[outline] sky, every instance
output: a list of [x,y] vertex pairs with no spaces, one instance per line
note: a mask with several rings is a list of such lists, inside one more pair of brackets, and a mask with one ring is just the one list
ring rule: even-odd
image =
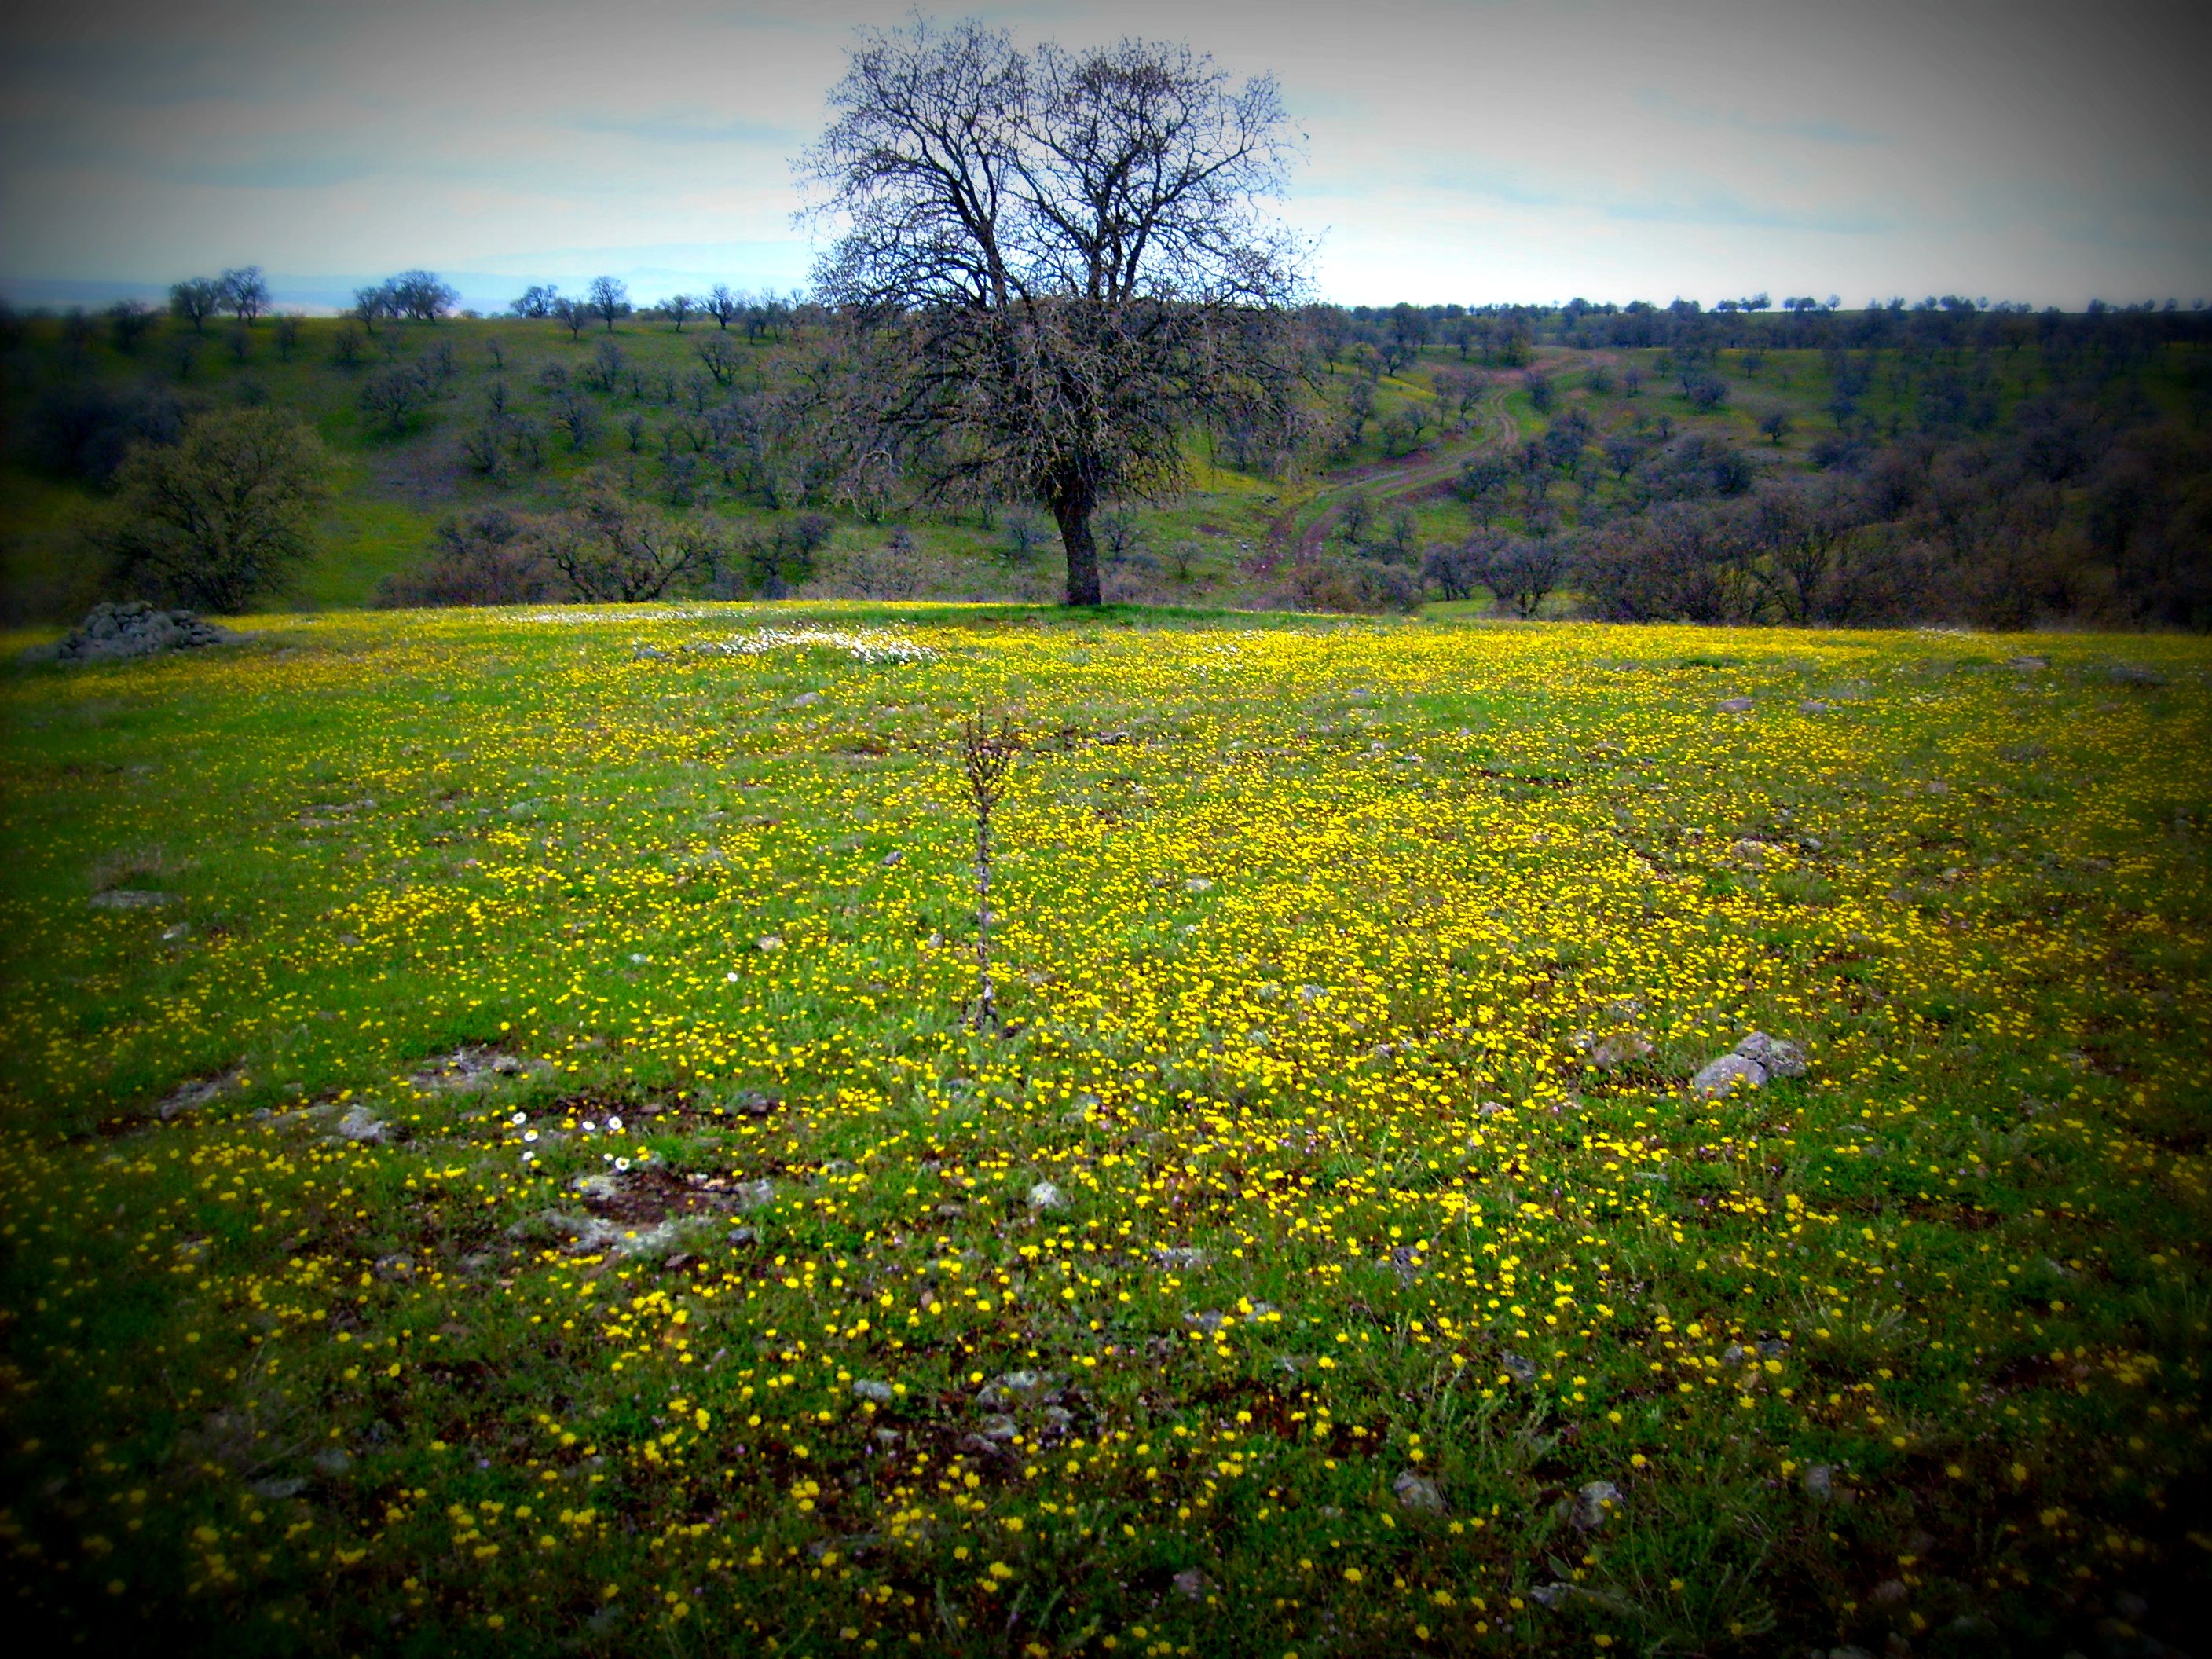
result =
[[[1506,0],[1042,1],[938,11],[1006,26],[1024,43],[1100,44],[1127,34],[1188,41],[1237,77],[1273,72],[1304,143],[1280,215],[1313,242],[1312,291],[1342,303],[1526,302],[1838,295],[1846,305],[1948,293],[2063,306],[2212,296],[2212,6],[2156,0]],[[500,308],[529,283],[619,276],[641,303],[722,281],[747,290],[801,289],[817,247],[795,223],[792,158],[817,135],[855,25],[896,26],[905,3],[397,0],[348,8],[303,0],[76,0],[11,23],[0,61],[0,290],[18,303],[96,302],[245,263],[264,267],[280,305],[313,309],[401,268],[437,270],[477,308]]]

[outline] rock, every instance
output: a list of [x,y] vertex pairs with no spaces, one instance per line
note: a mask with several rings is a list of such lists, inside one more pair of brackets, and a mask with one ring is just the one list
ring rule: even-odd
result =
[[1217,1334],[1226,1322],[1226,1316],[1217,1310],[1202,1310],[1184,1315],[1184,1322],[1210,1336]]
[[1900,1604],[1908,1597],[1908,1589],[1900,1579],[1892,1578],[1885,1580],[1875,1585],[1869,1594],[1869,1599],[1875,1606],[1893,1607]]
[[1438,1514],[1445,1513],[1445,1504],[1439,1491],[1432,1480],[1408,1468],[1400,1473],[1393,1480],[1392,1490],[1401,1507],[1408,1510]]
[[2134,665],[2121,664],[2112,666],[2108,672],[2109,678],[2115,684],[2149,688],[2163,687],[2166,683],[2165,677],[2154,670]]
[[741,1115],[754,1118],[763,1118],[782,1103],[780,1097],[757,1091],[748,1091],[738,1095],[732,1103],[732,1109]]
[[754,1181],[734,1182],[729,1190],[733,1206],[739,1209],[750,1209],[762,1207],[775,1202],[775,1190],[772,1181],[764,1177]]
[[1754,708],[1753,700],[1747,696],[1737,696],[1723,701],[1717,706],[1721,712],[1737,713],[1748,713]]
[[1800,702],[1799,713],[1809,716],[1821,714],[1828,712],[1829,705],[1826,702],[1817,699],[1809,699]]
[[198,1109],[215,1101],[239,1083],[240,1073],[234,1068],[216,1076],[187,1081],[179,1085],[160,1101],[157,1109],[159,1115],[163,1121],[167,1121],[183,1113]]
[[1733,1053],[1718,1057],[1699,1071],[1691,1081],[1693,1091],[1708,1098],[1727,1095],[1740,1085],[1753,1089],[1762,1087],[1767,1081],[1767,1073],[1759,1062],[1742,1054]]
[[610,1201],[620,1195],[622,1183],[617,1176],[606,1174],[588,1174],[576,1178],[572,1183],[572,1189],[588,1199]]
[[784,940],[779,935],[769,934],[757,937],[755,942],[757,949],[763,953],[772,953],[781,951],[784,947]]
[[1031,1209],[1042,1212],[1066,1208],[1067,1200],[1062,1190],[1053,1182],[1046,1181],[1036,1183],[1028,1191],[1025,1200]]
[[1569,1600],[1572,1594],[1573,1587],[1562,1582],[1553,1582],[1546,1584],[1531,1588],[1528,1593],[1531,1599],[1547,1609],[1555,1609]]
[[356,1105],[349,1109],[339,1120],[333,1129],[336,1136],[349,1142],[365,1145],[386,1145],[392,1138],[390,1126],[376,1117],[365,1106]]
[[2026,655],[2009,659],[2008,665],[2010,668],[2025,672],[2039,672],[2048,667],[2047,659],[2039,656]]
[[317,1451],[309,1461],[319,1473],[327,1477],[336,1477],[348,1472],[354,1461],[351,1454],[340,1447],[330,1446]]
[[1525,1385],[1534,1382],[1539,1375],[1539,1368],[1523,1357],[1510,1352],[1504,1352],[1500,1358],[1501,1367],[1516,1382]]
[[1211,1582],[1204,1573],[1194,1568],[1176,1573],[1171,1581],[1177,1593],[1186,1598],[1194,1601],[1206,1600],[1212,1589]]
[[822,701],[822,695],[817,691],[809,690],[793,698],[787,706],[793,708],[808,708]]
[[1176,1271],[1194,1271],[1202,1269],[1211,1265],[1213,1258],[1210,1252],[1194,1247],[1162,1246],[1154,1248],[1150,1253],[1153,1261],[1162,1267]]
[[852,1384],[852,1391],[856,1397],[880,1405],[891,1404],[896,1396],[893,1385],[880,1381],[870,1380],[858,1380]]
[[671,659],[669,653],[648,644],[639,644],[632,647],[632,660],[665,661]]
[[1000,1413],[985,1416],[976,1431],[984,1440],[1001,1443],[1012,1440],[1019,1432],[1018,1425],[1012,1416]]
[[1802,1050],[1796,1045],[1771,1036],[1762,1031],[1753,1030],[1737,1045],[1734,1053],[1759,1065],[1770,1078],[1795,1078],[1805,1075],[1808,1065]]
[[1212,879],[1202,876],[1195,876],[1188,878],[1183,884],[1185,890],[1193,894],[1202,894],[1211,891],[1215,884]]
[[90,907],[98,909],[121,910],[157,908],[178,902],[176,896],[161,891],[147,890],[111,889],[92,896],[87,902]]
[[887,868],[893,867],[902,862],[903,854],[901,850],[894,849],[884,855],[880,861],[882,866]]
[[1653,1053],[1653,1043],[1640,1031],[1630,1030],[1611,1033],[1597,1040],[1589,1051],[1589,1062],[1602,1071],[1612,1071]]
[[1604,1525],[1622,1499],[1618,1488],[1608,1480],[1595,1480],[1583,1485],[1577,1492],[1572,1521],[1578,1529],[1588,1531]]
[[119,661],[179,650],[201,648],[237,641],[241,636],[229,629],[203,621],[188,610],[162,611],[142,601],[97,605],[72,632],[52,648],[51,659],[66,665]]
[[1019,1404],[1044,1387],[1049,1379],[1042,1374],[1030,1370],[1016,1370],[1004,1374],[979,1390],[976,1399],[978,1404],[987,1408],[997,1408]]
[[1826,1464],[1814,1464],[1806,1468],[1802,1477],[1802,1484],[1806,1494],[1816,1503],[1825,1504],[1832,1498],[1832,1466]]
[[248,1484],[248,1491],[257,1497],[271,1501],[281,1501],[296,1497],[305,1491],[307,1482],[301,1477],[276,1477],[252,1481]]

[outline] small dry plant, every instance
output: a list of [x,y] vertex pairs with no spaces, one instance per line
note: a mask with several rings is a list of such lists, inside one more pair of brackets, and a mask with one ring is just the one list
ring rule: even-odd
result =
[[962,721],[962,752],[963,769],[975,823],[975,878],[977,904],[975,952],[980,980],[980,994],[973,1022],[977,1029],[999,1029],[989,948],[992,813],[1003,796],[1022,742],[1012,719],[1003,718],[994,725],[970,715]]

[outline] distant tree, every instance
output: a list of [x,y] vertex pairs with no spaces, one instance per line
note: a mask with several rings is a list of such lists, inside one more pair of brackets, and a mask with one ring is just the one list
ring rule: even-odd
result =
[[112,337],[117,349],[126,355],[136,354],[140,339],[155,325],[157,319],[152,310],[143,301],[126,299],[115,302],[106,312]]
[[733,551],[726,537],[708,522],[672,518],[628,496],[605,477],[592,476],[577,485],[567,510],[547,523],[544,532],[544,554],[574,599],[584,601],[633,603],[657,599],[714,574]]
[[821,210],[844,225],[817,275],[817,295],[860,325],[875,421],[902,438],[923,487],[937,494],[1019,495],[1048,508],[1058,524],[1066,558],[1066,601],[1095,605],[1102,598],[1092,517],[1102,499],[1165,497],[1182,482],[1189,427],[1287,408],[1295,351],[1283,307],[1293,295],[1292,244],[1257,216],[1253,204],[1279,189],[1288,145],[1277,87],[1262,77],[1234,90],[1213,62],[1183,47],[1131,41],[1078,55],[1049,45],[1024,55],[1006,34],[969,21],[941,31],[920,20],[902,33],[865,34],[831,100],[835,120],[803,163]]
[[419,362],[402,362],[391,364],[369,377],[362,386],[357,399],[363,412],[380,422],[394,435],[404,431],[417,416],[432,407],[441,392],[436,376]]
[[595,313],[592,304],[588,299],[562,296],[550,301],[549,313],[569,330],[572,340],[579,338],[581,331],[593,319]]
[[1364,543],[1374,523],[1375,509],[1373,501],[1363,490],[1354,489],[1346,493],[1338,510],[1338,527],[1345,539],[1357,545]]
[[1142,550],[1145,538],[1142,522],[1128,504],[1116,503],[1102,509],[1096,522],[1098,538],[1109,563],[1121,564],[1135,558]]
[[1474,589],[1481,584],[1482,550],[1473,544],[1431,544],[1424,554],[1421,572],[1422,580],[1447,601],[1462,601],[1471,597]]
[[142,447],[132,451],[118,474],[120,526],[104,538],[123,583],[174,594],[197,608],[220,612],[239,612],[255,599],[277,592],[314,551],[313,512],[327,493],[327,466],[320,445],[307,427],[271,410],[242,410],[205,414],[190,422],[174,447]]
[[1703,413],[1711,413],[1727,403],[1729,395],[1727,382],[1708,369],[1692,369],[1683,374],[1680,380],[1680,391],[1692,408]]
[[1463,465],[1453,489],[1467,502],[1479,522],[1486,527],[1500,504],[1516,469],[1507,458],[1492,452],[1471,457]]
[[693,296],[684,293],[677,293],[661,301],[659,309],[673,320],[677,332],[681,333],[684,320],[697,307]]
[[195,333],[204,332],[205,320],[216,313],[223,300],[222,286],[216,278],[187,278],[172,285],[169,290],[169,304],[172,313],[191,325]]
[[298,314],[287,313],[275,318],[273,335],[281,361],[289,362],[300,341],[303,320]]
[[619,318],[629,314],[630,310],[626,284],[611,276],[602,276],[592,279],[588,288],[588,298],[592,313],[603,319],[607,332],[612,332],[615,321]]
[[698,340],[696,349],[699,359],[716,385],[726,388],[731,386],[742,362],[742,348],[736,347],[724,334],[719,333]]
[[374,334],[378,319],[397,315],[395,298],[388,283],[379,283],[356,289],[349,313],[361,323],[365,332]]
[[1481,582],[1497,596],[1498,605],[1523,618],[1533,617],[1564,578],[1571,561],[1569,552],[1561,541],[1547,537],[1505,537],[1491,541],[1482,548],[1479,566]]
[[716,283],[703,301],[702,308],[716,319],[720,330],[726,331],[731,322],[741,313],[744,307],[744,301],[725,283]]
[[1778,407],[1770,407],[1760,413],[1757,421],[1758,430],[1769,439],[1771,445],[1778,447],[1791,430],[1791,420],[1787,410]]
[[376,604],[384,607],[495,605],[538,603],[562,597],[562,580],[545,556],[539,530],[534,521],[503,508],[491,507],[445,520],[438,529],[430,556],[422,564],[386,578],[377,592]]
[[1552,381],[1546,375],[1532,371],[1523,376],[1524,386],[1528,396],[1531,408],[1540,414],[1548,413],[1555,405],[1556,392]]
[[540,319],[554,317],[559,299],[557,286],[551,284],[534,284],[526,289],[521,296],[510,302],[508,309],[513,315],[520,318]]
[[269,307],[270,291],[260,266],[252,265],[223,271],[217,281],[222,292],[222,303],[240,322],[250,325]]
[[458,291],[430,271],[417,269],[406,271],[389,280],[384,286],[390,297],[391,313],[434,324],[454,309],[459,300]]
[[1025,503],[1017,503],[1006,514],[1004,522],[1006,556],[1014,562],[1025,563],[1034,557],[1046,539],[1045,521],[1042,514]]

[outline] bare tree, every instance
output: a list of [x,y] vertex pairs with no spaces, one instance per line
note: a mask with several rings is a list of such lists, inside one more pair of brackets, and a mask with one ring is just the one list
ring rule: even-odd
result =
[[742,296],[733,292],[726,284],[716,283],[702,303],[702,308],[717,321],[720,329],[726,331],[731,322],[744,311],[744,301]]
[[157,319],[150,307],[135,298],[116,301],[107,311],[111,333],[118,349],[126,354],[135,354],[140,338],[155,326]]
[[566,583],[571,597],[584,601],[633,603],[660,599],[673,590],[710,575],[731,554],[726,538],[708,521],[672,519],[625,496],[605,478],[593,477],[582,481],[568,511],[546,523],[544,555]]
[[260,266],[252,266],[224,270],[217,280],[221,293],[221,302],[240,323],[250,325],[269,308],[270,291]]
[[181,319],[191,323],[196,333],[204,332],[205,320],[216,313],[224,298],[219,280],[206,278],[189,278],[173,284],[168,292],[171,312]]
[[962,751],[963,771],[975,822],[976,957],[981,990],[973,1023],[979,1028],[998,1026],[998,1018],[989,952],[992,813],[1004,794],[1008,776],[1023,744],[1010,719],[1000,720],[995,727],[972,715],[962,722]]
[[1163,500],[1182,481],[1182,439],[1192,422],[1287,409],[1292,344],[1283,307],[1295,293],[1295,245],[1255,211],[1255,200],[1279,192],[1290,151],[1276,83],[1263,76],[1235,89],[1212,60],[1183,46],[1132,41],[1076,55],[1050,45],[1024,54],[1006,33],[969,21],[943,30],[921,19],[897,33],[864,32],[831,98],[836,120],[799,165],[822,217],[841,222],[842,233],[817,270],[817,296],[858,325],[858,347],[874,357],[875,417],[914,458],[924,489],[952,498],[1028,497],[1051,510],[1066,551],[1069,604],[1101,602],[1092,513],[1109,494]]
[[616,319],[628,314],[630,309],[626,284],[612,276],[602,276],[592,279],[588,289],[588,302],[592,311],[604,320],[606,331],[611,333]]
[[685,319],[699,307],[696,301],[689,294],[677,293],[664,300],[659,308],[673,320],[677,332],[681,333]]

